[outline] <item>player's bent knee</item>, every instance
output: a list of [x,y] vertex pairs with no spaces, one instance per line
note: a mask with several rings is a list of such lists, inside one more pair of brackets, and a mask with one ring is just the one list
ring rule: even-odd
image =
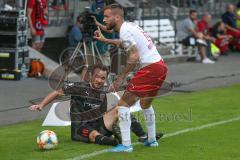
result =
[[141,107],[142,109],[146,109],[152,106],[151,105],[153,99],[143,99],[145,100],[141,99],[140,102]]
[[95,141],[96,136],[101,134],[97,131],[96,130],[92,131],[89,135],[89,138],[90,142],[94,143]]

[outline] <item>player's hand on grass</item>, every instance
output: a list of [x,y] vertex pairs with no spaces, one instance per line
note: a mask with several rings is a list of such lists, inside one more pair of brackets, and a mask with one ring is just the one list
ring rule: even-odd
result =
[[42,105],[38,104],[37,105],[33,105],[29,107],[29,110],[33,110],[31,111],[35,110],[42,111],[43,107]]

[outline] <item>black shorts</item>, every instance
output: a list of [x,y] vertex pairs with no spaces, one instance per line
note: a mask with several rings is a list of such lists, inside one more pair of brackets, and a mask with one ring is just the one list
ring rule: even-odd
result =
[[105,136],[111,136],[112,134],[112,132],[111,132],[106,128],[104,123],[103,118],[99,118],[98,120],[90,122],[82,123],[76,122],[72,122],[71,125],[71,136],[72,140],[77,141],[81,141],[87,143],[91,142],[90,141],[89,136],[91,132],[95,130],[99,132],[101,134]]
[[196,38],[192,36],[189,36],[187,37],[181,41],[182,44],[186,46],[198,46],[199,45],[207,47],[209,44],[208,45],[207,41],[200,39],[196,39]]
[[192,36],[189,36],[185,38],[180,42],[184,45],[187,46],[196,46],[197,42],[196,44],[196,38]]

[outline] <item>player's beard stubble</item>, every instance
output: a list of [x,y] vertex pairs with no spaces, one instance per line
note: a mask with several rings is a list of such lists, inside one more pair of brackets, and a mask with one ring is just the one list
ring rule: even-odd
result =
[[106,23],[106,26],[108,30],[113,30],[115,28],[116,24],[114,18],[110,21],[108,22],[110,23]]

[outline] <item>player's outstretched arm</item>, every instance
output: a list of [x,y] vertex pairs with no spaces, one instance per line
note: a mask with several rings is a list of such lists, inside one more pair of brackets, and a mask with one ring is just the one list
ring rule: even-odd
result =
[[139,61],[140,57],[139,56],[138,50],[136,45],[134,45],[136,44],[132,45],[126,50],[128,58],[126,67],[124,69],[121,75],[125,78],[129,73],[129,72],[133,71]]
[[123,82],[123,81],[125,78],[129,73],[129,72],[133,71],[139,61],[139,55],[138,50],[136,46],[137,45],[131,45],[131,47],[130,45],[126,51],[128,56],[127,64],[126,66],[123,70],[123,71],[117,78],[109,88],[109,91],[117,91],[120,86]]
[[32,110],[36,110],[40,111],[46,106],[50,103],[57,97],[64,92],[61,90],[57,91],[54,91],[49,94],[49,95],[44,98],[40,104],[30,106],[29,109]]
[[115,46],[120,47],[121,43],[122,42],[118,39],[109,39],[105,38],[101,32],[101,31],[98,27],[98,31],[97,29],[94,34],[95,34],[94,38],[99,41],[110,44],[117,45]]
[[122,42],[118,39],[105,39],[105,42],[104,43],[112,44],[118,46],[116,47],[120,47],[121,43]]

